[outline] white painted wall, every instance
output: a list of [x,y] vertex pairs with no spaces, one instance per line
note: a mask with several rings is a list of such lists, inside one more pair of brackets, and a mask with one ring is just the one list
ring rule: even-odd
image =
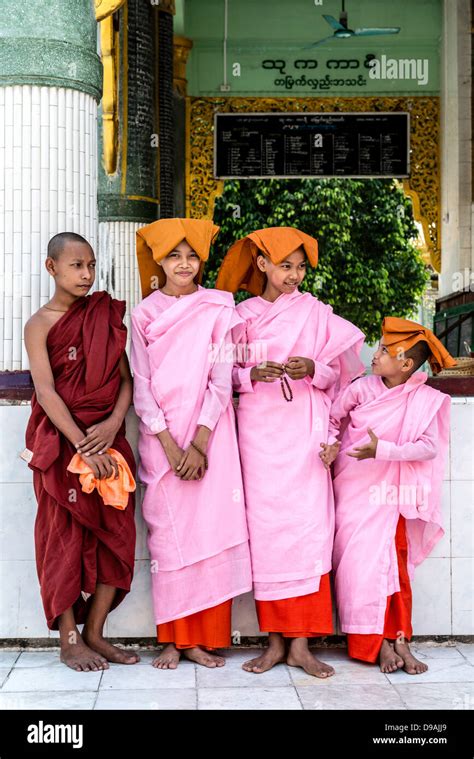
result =
[[[414,635],[470,635],[474,633],[473,614],[473,537],[474,473],[473,459],[474,443],[474,398],[453,398],[449,456],[443,487],[443,505],[446,533],[432,554],[416,572],[414,587]],[[36,508],[31,471],[19,456],[24,447],[24,433],[30,411],[28,403],[13,405],[0,405],[0,428],[8,433],[2,436],[0,444],[0,639],[57,637],[57,633],[50,633],[45,623],[35,565],[33,531]],[[131,592],[122,604],[110,616],[107,625],[107,635],[115,637],[155,637],[151,602],[149,560],[146,542],[146,528],[137,505],[137,538],[135,576]],[[258,629],[251,594],[247,594],[235,600],[233,628],[243,636],[258,635]],[[128,437],[136,454],[138,423],[132,409],[127,416]]]

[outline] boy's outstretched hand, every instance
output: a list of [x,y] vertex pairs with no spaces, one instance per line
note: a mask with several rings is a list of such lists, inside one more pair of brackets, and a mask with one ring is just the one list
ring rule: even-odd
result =
[[313,377],[315,372],[315,365],[312,359],[301,357],[289,357],[287,361],[283,366],[287,375],[293,380],[297,380],[302,379],[307,376]]
[[347,455],[361,460],[369,458],[375,458],[376,454],[378,439],[377,437],[371,428],[367,429],[368,434],[371,439],[370,443],[363,446],[357,447],[356,446],[352,452],[347,452]]
[[321,443],[320,445],[323,450],[319,452],[319,456],[327,470],[330,466],[334,461],[338,455],[341,444],[338,440],[334,444]]

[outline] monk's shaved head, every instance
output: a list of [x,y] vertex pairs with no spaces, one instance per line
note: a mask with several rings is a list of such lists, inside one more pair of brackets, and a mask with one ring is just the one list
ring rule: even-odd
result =
[[88,241],[80,235],[72,232],[62,232],[52,237],[48,244],[47,252],[47,256],[51,258],[55,261],[58,261],[59,257],[68,243],[77,243],[86,245],[92,249]]
[[414,362],[414,367],[413,371],[416,371],[429,357],[431,352],[429,346],[427,342],[422,340],[414,344],[411,348],[407,349],[404,353],[405,358],[411,358]]

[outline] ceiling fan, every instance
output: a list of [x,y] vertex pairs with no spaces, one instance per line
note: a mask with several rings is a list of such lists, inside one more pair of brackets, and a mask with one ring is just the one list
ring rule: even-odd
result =
[[354,37],[374,36],[392,34],[398,34],[401,27],[385,27],[361,28],[353,30],[348,27],[348,15],[345,9],[345,0],[342,0],[342,7],[338,21],[332,16],[323,14],[323,18],[334,30],[333,34],[316,42],[308,47],[313,47],[319,45],[331,39],[344,39]]

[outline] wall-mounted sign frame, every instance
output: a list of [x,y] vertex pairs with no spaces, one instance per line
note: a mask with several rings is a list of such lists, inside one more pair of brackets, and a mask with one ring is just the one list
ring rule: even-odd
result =
[[216,113],[214,117],[214,177],[219,179],[316,178],[338,177],[347,178],[408,178],[410,174],[410,114],[406,112],[380,112],[366,113],[337,112],[331,113],[271,112],[265,113]]

